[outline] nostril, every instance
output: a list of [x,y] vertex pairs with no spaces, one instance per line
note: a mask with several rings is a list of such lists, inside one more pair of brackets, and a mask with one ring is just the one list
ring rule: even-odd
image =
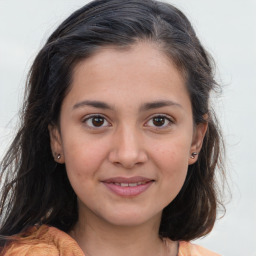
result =
[[139,141],[132,139],[128,141],[127,142],[127,138],[125,139],[116,141],[113,145],[112,149],[109,154],[109,161],[113,164],[117,165],[117,166],[121,165],[125,168],[130,169],[134,167],[134,166],[141,165],[147,161],[148,157],[146,153],[146,151],[141,145],[143,144],[136,143]]

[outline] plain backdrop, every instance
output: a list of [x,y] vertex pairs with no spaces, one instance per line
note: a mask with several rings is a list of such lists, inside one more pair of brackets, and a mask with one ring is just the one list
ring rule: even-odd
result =
[[[211,234],[206,237],[195,242],[226,256],[256,256],[256,143],[256,27],[256,0],[216,0],[212,1],[200,0],[174,0],[169,2],[181,9],[188,17],[192,23],[199,37],[206,48],[213,56],[216,62],[216,78],[223,86],[223,95],[214,97],[213,101],[216,107],[224,132],[227,149],[227,169],[229,173],[232,196],[232,200],[227,206],[227,212],[224,218],[220,219],[215,226]],[[27,72],[36,54],[43,45],[47,38],[57,25],[73,11],[89,1],[75,0],[0,0],[0,157],[2,157],[14,133],[18,117],[18,111],[23,99],[23,90]]]

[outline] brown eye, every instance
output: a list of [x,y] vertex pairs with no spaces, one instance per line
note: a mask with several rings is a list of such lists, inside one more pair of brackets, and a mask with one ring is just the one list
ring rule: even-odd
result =
[[93,117],[91,123],[92,121],[93,126],[98,127],[102,126],[104,123],[105,119],[101,117]]
[[166,120],[166,118],[161,116],[156,116],[158,117],[154,117],[152,121],[154,125],[160,127],[158,126],[163,126],[165,124]]
[[158,115],[153,117],[146,123],[146,126],[156,128],[160,128],[160,129],[169,127],[173,122],[172,122],[171,118],[167,117],[169,116],[162,115]]
[[86,125],[87,126],[91,128],[98,128],[110,126],[109,122],[102,116],[91,116],[87,118],[83,121]]

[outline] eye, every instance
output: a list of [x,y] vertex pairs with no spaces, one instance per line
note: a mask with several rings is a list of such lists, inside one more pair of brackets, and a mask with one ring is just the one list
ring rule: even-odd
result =
[[88,117],[83,120],[83,123],[87,124],[85,125],[91,128],[98,128],[107,127],[111,126],[109,122],[106,119],[106,118],[100,115],[93,115]]
[[171,125],[173,122],[170,118],[164,115],[156,115],[158,116],[153,116],[146,124],[146,126],[157,128],[165,128]]

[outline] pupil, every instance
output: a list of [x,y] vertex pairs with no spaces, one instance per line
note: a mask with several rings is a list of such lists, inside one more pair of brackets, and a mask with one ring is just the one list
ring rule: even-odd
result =
[[94,117],[92,120],[93,125],[97,127],[99,127],[103,125],[104,121],[104,119],[100,117]]
[[163,117],[154,117],[153,120],[154,125],[156,126],[160,126],[164,125],[165,121],[165,118]]

